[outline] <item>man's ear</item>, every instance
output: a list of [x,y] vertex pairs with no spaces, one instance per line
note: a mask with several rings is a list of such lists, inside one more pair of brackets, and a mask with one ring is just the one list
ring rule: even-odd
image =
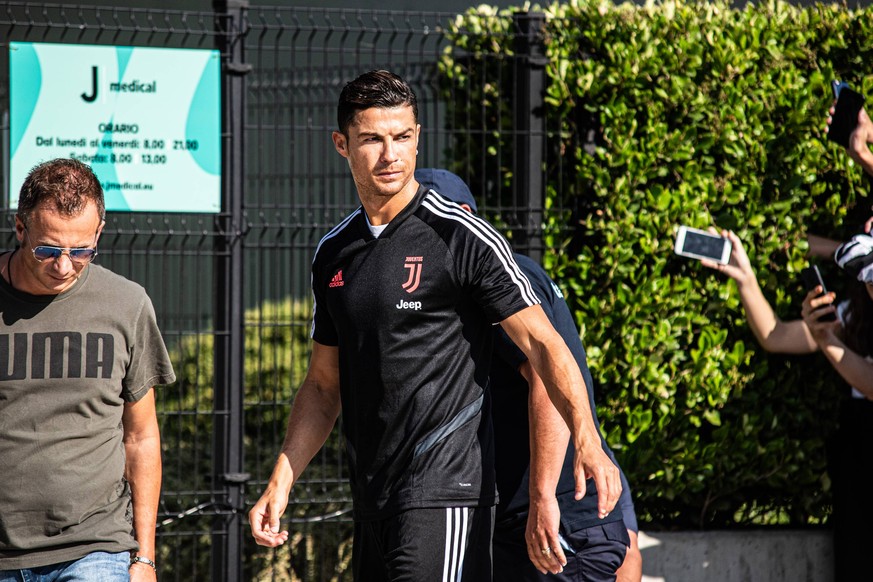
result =
[[95,244],[101,235],[106,223],[104,218],[104,220],[101,220],[101,222],[96,231]]
[[332,134],[332,138],[337,152],[344,157],[348,158],[348,144],[346,136],[341,132],[335,130]]
[[19,245],[22,244],[25,230],[25,225],[23,220],[20,215],[16,213],[15,218],[15,225],[16,237],[18,241]]

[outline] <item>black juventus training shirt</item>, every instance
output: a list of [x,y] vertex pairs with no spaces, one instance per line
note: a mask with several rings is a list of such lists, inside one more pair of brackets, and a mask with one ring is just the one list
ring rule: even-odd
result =
[[496,502],[492,433],[486,393],[492,342],[492,325],[539,301],[515,261],[508,243],[489,224],[432,191],[420,188],[410,203],[387,226],[377,240],[371,233],[361,207],[332,229],[319,243],[313,263],[313,290],[316,304],[311,338],[324,345],[338,346],[344,433],[347,444],[356,519],[382,518],[405,509],[464,505],[489,506]]

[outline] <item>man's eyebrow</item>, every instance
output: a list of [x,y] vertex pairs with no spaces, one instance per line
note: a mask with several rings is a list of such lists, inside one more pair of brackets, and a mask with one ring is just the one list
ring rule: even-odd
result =
[[381,137],[387,135],[402,135],[408,133],[414,132],[414,127],[409,127],[396,132],[388,132],[384,134],[376,131],[360,131],[357,136],[376,137]]

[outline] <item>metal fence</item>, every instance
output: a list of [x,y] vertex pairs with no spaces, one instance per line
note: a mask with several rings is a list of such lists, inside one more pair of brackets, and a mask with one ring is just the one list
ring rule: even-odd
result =
[[[332,149],[336,102],[343,84],[366,70],[386,67],[411,83],[419,98],[423,134],[418,165],[456,168],[481,201],[480,210],[513,231],[517,248],[539,255],[546,128],[541,109],[544,60],[539,52],[539,15],[520,15],[508,37],[517,55],[497,69],[509,78],[482,79],[478,82],[509,87],[511,94],[501,95],[516,111],[514,127],[489,127],[487,120],[449,116],[453,87],[438,69],[453,13],[256,7],[237,0],[209,13],[8,2],[0,5],[0,49],[15,41],[221,49],[223,110],[223,203],[219,215],[109,212],[100,255],[101,264],[144,285],[152,298],[180,380],[157,391],[164,455],[164,480],[158,528],[160,578],[164,580],[350,580],[351,502],[347,486],[344,452],[336,430],[294,489],[286,518],[293,534],[285,548],[270,552],[254,545],[247,531],[246,508],[259,496],[280,447],[293,393],[308,362],[309,264],[318,238],[359,203],[346,164]],[[3,189],[0,240],[7,249],[14,245],[13,213],[8,207],[9,177],[9,58],[0,59],[0,183]],[[513,147],[487,153],[497,163],[476,167],[459,144],[459,136],[499,134],[511,135]],[[515,177],[508,196],[498,188],[507,171]]]

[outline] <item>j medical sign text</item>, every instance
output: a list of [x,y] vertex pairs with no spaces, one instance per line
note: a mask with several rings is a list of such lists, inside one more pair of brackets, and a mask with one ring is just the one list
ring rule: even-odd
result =
[[103,185],[107,210],[163,212],[219,212],[221,203],[221,142],[220,59],[218,51],[135,47],[12,42],[9,46],[10,80],[10,206],[15,208],[21,183],[32,167],[51,158],[75,158],[90,165]]

